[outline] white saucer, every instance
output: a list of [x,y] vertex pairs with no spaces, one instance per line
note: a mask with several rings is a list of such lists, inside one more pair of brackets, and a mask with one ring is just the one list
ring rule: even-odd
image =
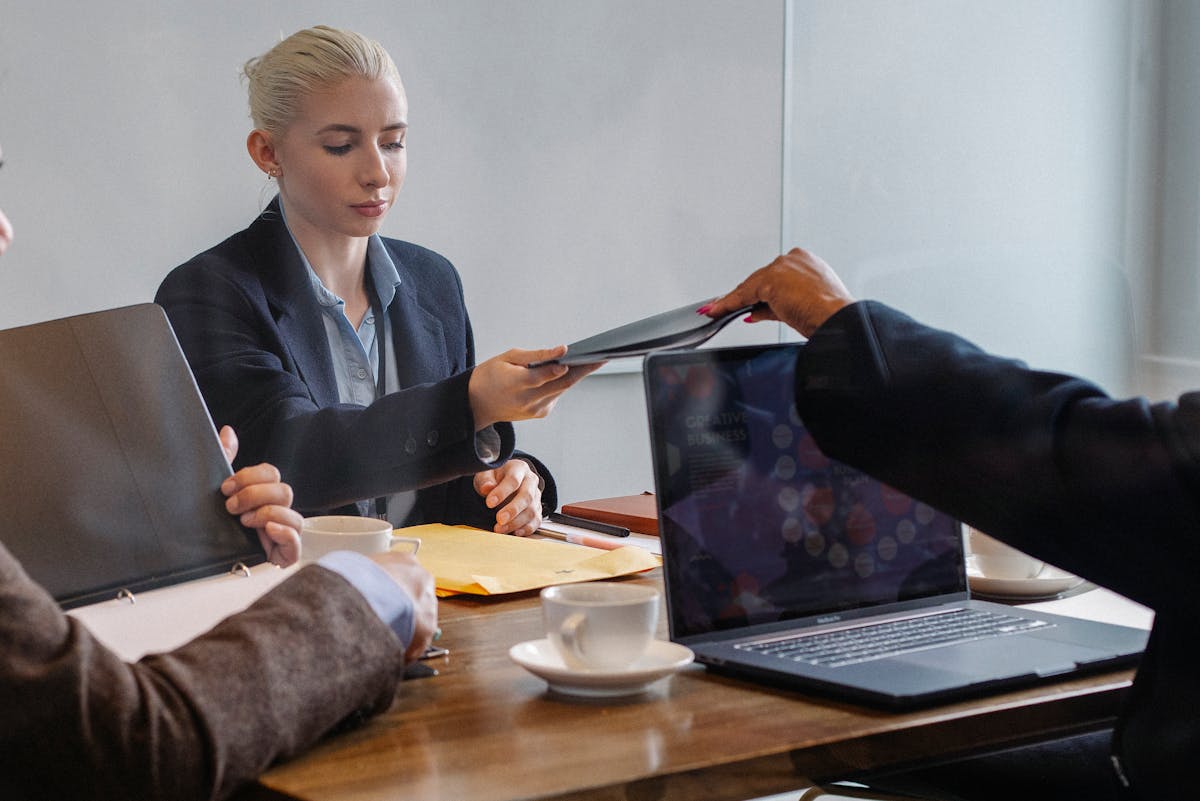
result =
[[1007,579],[986,577],[979,573],[973,559],[968,556],[967,565],[967,575],[970,588],[977,595],[1003,599],[1019,599],[1028,600],[1052,598],[1083,583],[1084,579],[1050,565],[1045,565],[1035,577],[1020,579]]
[[616,670],[578,670],[567,667],[559,654],[547,638],[520,643],[511,647],[509,653],[511,659],[535,675],[547,681],[551,690],[563,694],[587,697],[621,697],[643,692],[653,683],[673,673],[694,660],[694,654],[687,647],[664,640],[653,640],[645,654],[629,667]]

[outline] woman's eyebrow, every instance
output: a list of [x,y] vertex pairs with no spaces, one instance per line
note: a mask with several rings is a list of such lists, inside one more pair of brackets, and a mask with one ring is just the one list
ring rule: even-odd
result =
[[[329,132],[339,132],[361,134],[362,130],[359,127],[346,124],[334,123],[323,127],[317,131],[317,135]],[[384,132],[389,132],[399,130],[403,130],[407,128],[407,123],[403,122],[397,122],[388,125],[380,129]]]

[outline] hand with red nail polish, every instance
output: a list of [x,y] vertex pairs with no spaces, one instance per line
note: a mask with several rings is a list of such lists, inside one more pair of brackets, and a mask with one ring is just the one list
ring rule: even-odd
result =
[[817,256],[801,249],[795,248],[752,274],[730,293],[701,308],[699,312],[715,318],[747,306],[756,306],[745,319],[746,323],[773,320],[782,321],[806,337],[810,335],[837,311],[855,301],[832,268]]

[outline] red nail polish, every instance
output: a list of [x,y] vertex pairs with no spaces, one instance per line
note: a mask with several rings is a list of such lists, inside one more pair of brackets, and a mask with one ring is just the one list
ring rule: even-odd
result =
[[696,310],[698,314],[707,314],[710,310],[712,308],[712,304],[707,304]]

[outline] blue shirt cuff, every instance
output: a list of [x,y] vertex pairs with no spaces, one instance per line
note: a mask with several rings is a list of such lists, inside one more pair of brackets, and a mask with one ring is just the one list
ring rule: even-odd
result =
[[348,551],[335,551],[321,557],[316,564],[339,574],[361,593],[381,620],[391,628],[407,648],[412,639],[415,627],[414,602],[409,593],[392,579],[385,570],[365,555]]

